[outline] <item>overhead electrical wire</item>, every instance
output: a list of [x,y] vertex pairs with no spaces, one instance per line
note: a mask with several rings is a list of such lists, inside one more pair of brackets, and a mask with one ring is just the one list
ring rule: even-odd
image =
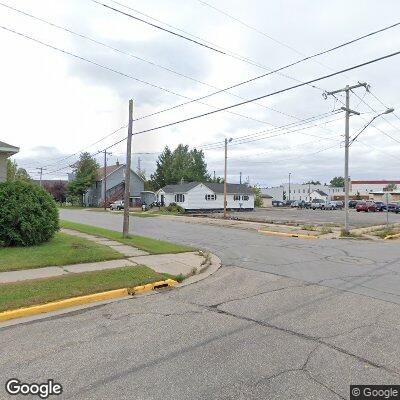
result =
[[[289,91],[293,90],[311,83],[320,81],[343,73],[349,71],[365,66],[390,58],[399,55],[400,51],[397,51],[356,65],[325,75],[310,80],[302,83],[271,92],[261,96],[255,98],[230,105],[219,109],[176,121],[136,132],[132,135],[138,135],[144,133],[150,132],[164,128],[193,120],[217,113],[222,111],[236,107],[256,101],[260,99],[266,98]],[[111,147],[116,145],[127,139],[126,138],[113,144]]]

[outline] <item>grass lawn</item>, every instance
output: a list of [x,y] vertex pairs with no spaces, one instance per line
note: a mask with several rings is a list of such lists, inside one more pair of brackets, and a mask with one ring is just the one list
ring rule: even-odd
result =
[[123,255],[107,246],[101,245],[83,238],[76,237],[61,233],[57,233],[53,239],[46,243],[40,245],[28,247],[0,247],[0,272],[24,269],[29,269],[50,266],[56,266],[80,263],[110,260],[124,258]]
[[100,271],[66,275],[61,277],[33,280],[16,283],[0,284],[0,311],[2,311],[64,299],[72,297],[96,293],[104,291],[128,287],[132,287],[170,278],[176,279],[174,276],[158,273],[145,266],[134,266]]
[[61,227],[75,230],[86,233],[104,237],[121,242],[121,243],[135,247],[153,254],[174,253],[193,251],[194,249],[187,246],[175,244],[142,236],[132,235],[128,238],[123,238],[122,233],[106,229],[93,226],[62,220],[61,219],[60,224]]
[[390,229],[385,228],[385,229],[375,231],[373,234],[383,239],[387,236],[396,234],[400,233],[400,228],[388,228]]

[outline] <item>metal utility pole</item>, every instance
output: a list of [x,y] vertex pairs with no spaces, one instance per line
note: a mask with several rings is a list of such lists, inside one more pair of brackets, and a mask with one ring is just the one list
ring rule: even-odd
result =
[[357,85],[349,86],[347,85],[345,88],[330,92],[324,93],[324,97],[327,98],[328,95],[334,95],[338,93],[345,92],[346,96],[346,106],[340,108],[346,112],[345,117],[345,164],[344,168],[345,190],[345,217],[344,232],[349,233],[349,173],[349,148],[350,140],[349,125],[350,115],[352,114],[361,115],[358,112],[350,109],[350,91],[357,88],[364,87],[368,92],[369,88],[369,84],[365,83],[358,83]]
[[388,231],[389,227],[389,216],[388,203],[389,205],[388,198],[388,194],[389,194],[387,191],[386,196],[386,228]]
[[227,174],[227,148],[228,140],[229,139],[225,138],[225,147],[224,166],[224,218],[228,217],[227,216]]
[[215,183],[216,177],[216,173],[214,169],[213,174],[213,179]]
[[111,152],[107,152],[106,148],[103,152],[104,152],[104,157],[103,176],[103,188],[104,206],[104,210],[108,209],[107,208],[107,184],[106,180],[107,172],[107,155],[111,155],[112,154]]
[[39,177],[40,183],[41,188],[42,186],[42,180],[43,170],[46,170],[46,168],[42,167],[37,167],[39,168],[35,168],[37,169],[41,172],[39,172],[40,179]]
[[291,198],[291,173],[289,173],[289,187],[288,191],[289,189],[288,199],[290,202]]
[[138,161],[138,166],[137,168],[139,176],[141,173],[141,159],[139,156]]
[[125,238],[129,236],[129,217],[130,195],[130,189],[131,155],[132,140],[133,118],[133,100],[129,100],[129,118],[128,129],[127,146],[127,150],[125,170],[125,181],[124,204],[123,231],[123,237]]
[[228,143],[232,141],[232,139],[228,139],[226,137],[224,142],[225,144],[225,148],[224,167],[224,218],[228,217],[227,216],[227,151]]
[[240,172],[240,184],[242,184],[242,172]]

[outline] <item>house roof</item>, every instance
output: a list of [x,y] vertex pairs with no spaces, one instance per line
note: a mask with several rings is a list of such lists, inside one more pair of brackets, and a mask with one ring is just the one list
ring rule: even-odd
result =
[[351,184],[385,184],[383,185],[392,184],[390,183],[400,184],[400,180],[359,180],[357,181],[351,181]]
[[262,198],[271,199],[274,197],[267,194],[262,194],[261,196]]
[[[186,183],[171,185],[167,185],[161,189],[166,193],[185,193],[189,191],[200,184],[200,182],[190,182]],[[248,186],[241,184],[231,184],[227,183],[227,194],[253,194],[252,190]],[[224,183],[213,183],[205,182],[203,184],[215,193],[224,193]]]
[[[106,176],[108,176],[117,170],[123,167],[125,167],[125,164],[118,164],[120,163],[113,165],[107,165],[106,170]],[[99,181],[102,181],[104,177],[104,167],[100,167],[97,172]],[[137,175],[132,169],[130,170]],[[138,175],[141,179],[143,178]]]
[[312,192],[315,192],[322,196],[327,196],[329,195],[324,192],[320,190],[315,190]]
[[10,155],[15,154],[19,152],[19,148],[8,144],[4,142],[0,141],[0,152],[3,152],[10,153]]

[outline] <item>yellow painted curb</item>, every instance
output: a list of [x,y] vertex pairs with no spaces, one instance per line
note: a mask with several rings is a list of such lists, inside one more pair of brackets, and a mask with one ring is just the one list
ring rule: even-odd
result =
[[318,239],[318,236],[314,235],[297,234],[291,233],[282,232],[270,231],[262,230],[258,230],[258,233],[262,233],[266,235],[272,236],[289,237],[299,238],[306,239]]
[[102,301],[120,297],[142,293],[159,288],[166,287],[173,287],[177,282],[171,279],[167,279],[167,280],[150,283],[142,286],[138,286],[131,288],[127,288],[119,289],[71,298],[38,305],[0,312],[0,321],[5,321],[18,318],[26,317],[58,310],[61,309],[81,305],[98,301]]
[[167,280],[155,282],[141,286],[137,286],[132,288],[128,288],[127,290],[128,294],[133,295],[142,293],[156,289],[164,287],[170,287],[174,286],[177,282],[175,280],[171,279],[167,279]]
[[384,240],[388,240],[393,239],[400,238],[400,233],[392,235],[390,235],[386,236],[384,239]]
[[0,321],[4,321],[17,318],[25,317],[48,312],[54,311],[65,308],[89,303],[93,302],[100,301],[126,296],[128,293],[126,288],[87,295],[83,296],[75,297],[68,299],[51,302],[44,304],[38,305],[6,311],[0,313]]

